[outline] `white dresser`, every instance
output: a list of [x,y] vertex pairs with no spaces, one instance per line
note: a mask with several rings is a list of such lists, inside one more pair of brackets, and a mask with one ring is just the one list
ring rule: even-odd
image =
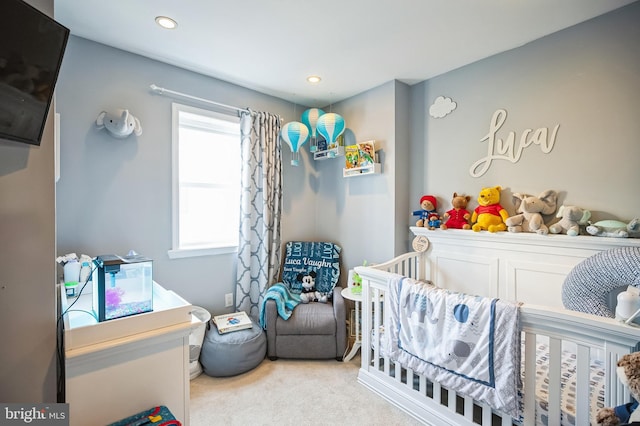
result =
[[[189,336],[192,322],[191,305],[179,296],[154,282],[153,311],[99,323],[87,312],[91,311],[91,294],[83,294],[64,317],[66,400],[69,404],[70,424],[80,426],[104,425],[159,405],[165,405],[183,425],[189,425]],[[76,299],[66,297],[61,286],[62,312]]]

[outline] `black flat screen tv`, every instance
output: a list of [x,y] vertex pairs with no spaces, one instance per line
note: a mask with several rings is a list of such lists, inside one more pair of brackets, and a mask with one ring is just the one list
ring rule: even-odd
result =
[[21,0],[0,0],[0,139],[6,139],[34,145],[40,145],[47,116],[69,35],[68,29],[45,14]]

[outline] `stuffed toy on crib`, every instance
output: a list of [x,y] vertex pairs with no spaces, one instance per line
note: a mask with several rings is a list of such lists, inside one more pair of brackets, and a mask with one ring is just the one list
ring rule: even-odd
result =
[[614,426],[636,422],[640,422],[640,410],[638,410],[638,404],[637,400],[640,399],[640,352],[635,352],[621,357],[617,364],[617,370],[620,381],[629,388],[630,393],[636,401],[615,407],[609,407],[600,409],[596,417],[596,421],[600,424],[606,426]]
[[423,210],[418,210],[413,212],[413,216],[419,216],[420,218],[416,223],[416,227],[427,227],[432,230],[440,227],[441,223],[441,218],[436,211],[437,207],[437,201],[435,197],[431,195],[424,195],[420,200],[420,205]]
[[516,214],[506,219],[505,223],[509,232],[533,232],[542,235],[546,235],[550,232],[544,221],[543,215],[549,215],[555,213],[557,201],[557,192],[553,190],[546,190],[538,196],[518,193],[513,193],[513,200],[516,211]]
[[443,219],[446,221],[441,225],[441,229],[445,230],[450,228],[461,229],[471,229],[469,222],[471,215],[466,209],[471,197],[468,195],[459,195],[454,191],[452,201],[452,209],[444,213]]
[[473,212],[471,219],[473,231],[478,232],[482,230],[487,230],[492,233],[507,230],[507,226],[505,223],[509,216],[506,210],[500,204],[501,186],[482,188],[477,199],[479,205]]

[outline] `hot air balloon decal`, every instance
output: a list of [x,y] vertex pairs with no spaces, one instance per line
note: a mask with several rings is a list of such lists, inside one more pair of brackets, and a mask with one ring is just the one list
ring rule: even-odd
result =
[[299,150],[308,139],[309,133],[307,126],[300,122],[294,121],[285,124],[281,130],[281,138],[290,146],[292,153],[291,166],[298,166],[299,162]]
[[317,152],[317,133],[316,129],[317,121],[319,117],[325,114],[324,110],[317,108],[310,108],[303,112],[301,117],[301,121],[307,126],[310,132],[310,152]]
[[[316,124],[316,131],[325,138],[328,148],[330,149],[335,147],[337,138],[345,131],[345,123],[344,119],[341,115],[334,113],[326,113],[319,117]],[[329,156],[334,157],[336,153],[331,152]]]

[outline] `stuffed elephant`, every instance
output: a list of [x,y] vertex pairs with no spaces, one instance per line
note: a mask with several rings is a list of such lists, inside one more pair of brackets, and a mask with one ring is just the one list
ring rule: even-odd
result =
[[103,111],[99,114],[96,121],[96,125],[98,129],[106,128],[113,137],[121,139],[128,137],[131,133],[135,133],[136,137],[142,135],[142,129],[140,121],[135,117],[126,109],[117,109],[114,114]]
[[549,233],[549,229],[545,224],[542,215],[549,215],[555,213],[557,202],[557,193],[551,189],[543,192],[537,197],[529,195],[517,193],[513,193],[513,199],[517,214],[508,218],[505,222],[508,232],[534,232],[538,234],[545,235]]
[[580,234],[580,225],[586,225],[591,216],[591,212],[576,206],[567,206],[563,205],[558,210],[556,217],[561,218],[560,221],[549,226],[549,232],[556,234],[565,233],[571,236],[576,236]]

